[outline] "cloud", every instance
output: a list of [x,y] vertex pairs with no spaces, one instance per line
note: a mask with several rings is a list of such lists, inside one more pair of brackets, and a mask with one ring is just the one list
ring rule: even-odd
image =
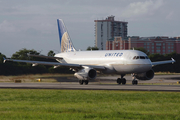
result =
[[[32,49],[43,49],[43,51],[51,49],[59,49],[59,39],[56,19],[59,18],[63,19],[74,43],[76,48],[80,48],[85,50],[88,46],[94,46],[94,19],[104,19],[110,15],[115,15],[115,20],[125,20],[129,22],[128,29],[128,35],[138,35],[142,36],[159,35],[168,33],[172,36],[174,36],[174,33],[171,34],[169,27],[173,26],[173,29],[177,30],[178,35],[179,28],[179,13],[178,13],[180,1],[173,2],[168,0],[103,0],[92,0],[88,1],[82,0],[65,0],[67,1],[59,0],[51,0],[53,1],[45,0],[36,0],[36,2],[29,0],[18,0],[14,1],[4,0],[0,0],[0,40],[6,42],[6,44],[0,44],[1,52],[9,54],[21,48],[26,47]],[[6,48],[2,49],[3,46],[10,46],[9,53]],[[18,42],[22,44],[15,44]],[[19,42],[20,41],[26,41],[24,42]],[[10,42],[12,46],[9,45]],[[82,35],[78,34],[82,33]],[[157,28],[153,27],[156,26]],[[157,30],[155,29],[160,28]],[[29,43],[26,42],[29,41]]]
[[132,17],[136,16],[134,17],[145,15],[147,14],[150,15],[152,14],[163,5],[163,0],[151,1],[153,0],[146,0],[148,1],[140,2],[136,2],[130,3],[124,11],[123,10],[122,16],[127,18]]

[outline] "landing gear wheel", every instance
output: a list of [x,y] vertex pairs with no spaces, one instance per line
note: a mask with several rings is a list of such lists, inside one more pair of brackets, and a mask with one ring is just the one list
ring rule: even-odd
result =
[[86,86],[87,84],[88,86],[89,81],[87,80],[84,81]]
[[133,80],[132,83],[133,85],[137,85],[138,83],[138,81],[137,80]]
[[119,84],[125,85],[126,83],[126,79],[124,78],[120,79],[122,78],[118,78],[117,81],[118,85]]
[[135,80],[133,80],[132,83],[133,86],[135,84]]
[[82,85],[83,85],[84,80],[79,80],[79,84]]
[[136,79],[136,84],[137,86],[138,82]]
[[123,83],[122,82],[122,81],[119,77],[117,80],[118,85],[119,84]]
[[122,81],[122,85],[125,85],[126,83],[126,79],[124,78],[120,81]]

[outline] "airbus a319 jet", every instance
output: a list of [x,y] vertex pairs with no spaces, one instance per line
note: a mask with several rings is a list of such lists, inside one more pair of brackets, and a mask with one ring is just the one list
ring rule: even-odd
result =
[[21,62],[30,63],[34,66],[39,65],[37,64],[47,65],[51,65],[55,68],[63,66],[65,66],[70,68],[76,73],[73,75],[79,79],[79,84],[88,84],[90,80],[92,80],[96,79],[97,73],[98,72],[106,74],[117,74],[121,76],[120,78],[117,78],[117,83],[125,85],[127,80],[123,77],[127,74],[132,74],[132,84],[138,84],[137,78],[139,80],[151,80],[154,76],[154,72],[152,68],[153,66],[163,64],[173,63],[176,61],[172,58],[171,60],[165,61],[151,62],[151,61],[146,54],[140,51],[136,50],[109,50],[87,51],[77,51],[74,47],[72,42],[68,34],[68,32],[62,19],[57,19],[57,20],[60,42],[61,53],[56,54],[54,57],[45,56],[39,55],[29,55],[31,56],[47,58],[51,59],[55,59],[57,62],[32,61],[28,60],[26,60],[4,59],[4,63],[6,61]]

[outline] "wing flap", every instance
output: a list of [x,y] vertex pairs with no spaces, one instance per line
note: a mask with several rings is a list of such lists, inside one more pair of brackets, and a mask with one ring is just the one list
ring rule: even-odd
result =
[[82,67],[86,66],[92,68],[102,70],[106,69],[105,68],[104,66],[94,65],[82,65]]

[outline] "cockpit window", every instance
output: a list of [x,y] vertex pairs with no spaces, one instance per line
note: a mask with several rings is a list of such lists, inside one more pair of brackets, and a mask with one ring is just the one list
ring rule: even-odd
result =
[[140,56],[140,59],[145,59],[145,56]]
[[136,59],[139,59],[141,57],[137,56]]
[[145,59],[149,59],[148,56],[144,56],[147,58]]
[[148,56],[135,56],[134,55],[133,60],[138,59],[149,59]]

